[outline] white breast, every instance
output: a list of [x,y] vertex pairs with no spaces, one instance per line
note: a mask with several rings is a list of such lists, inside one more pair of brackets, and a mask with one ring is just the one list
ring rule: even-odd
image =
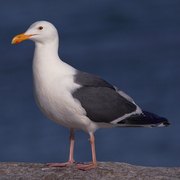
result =
[[[80,87],[80,85],[73,83],[73,74],[75,74],[75,69],[63,62],[58,63],[53,68],[53,65],[49,66],[45,63],[43,66],[39,66],[33,61],[33,75],[34,93],[35,99],[37,104],[40,109],[48,118],[57,123],[64,126],[69,128],[82,129],[87,131],[88,126],[93,123],[85,116],[86,114],[85,110],[81,107],[80,102],[73,98],[72,93],[76,89]],[[59,71],[60,68],[63,71]],[[62,67],[57,67],[60,65]]]

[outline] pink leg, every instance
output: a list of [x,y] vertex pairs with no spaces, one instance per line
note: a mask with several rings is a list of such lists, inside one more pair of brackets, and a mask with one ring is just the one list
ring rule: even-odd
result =
[[70,149],[69,158],[68,162],[62,163],[47,163],[46,165],[50,166],[51,167],[59,167],[72,166],[75,161],[73,157],[74,144],[75,138],[74,130],[72,129],[70,129]]
[[90,134],[90,139],[89,140],[91,145],[92,155],[92,164],[86,164],[88,165],[81,164],[77,164],[74,168],[85,171],[89,169],[92,169],[97,167],[97,163],[95,149],[95,138],[93,134],[91,132]]

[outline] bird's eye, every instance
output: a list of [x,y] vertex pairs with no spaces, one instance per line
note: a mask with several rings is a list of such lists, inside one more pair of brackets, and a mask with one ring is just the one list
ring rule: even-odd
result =
[[43,29],[43,26],[39,26],[38,29],[41,30]]

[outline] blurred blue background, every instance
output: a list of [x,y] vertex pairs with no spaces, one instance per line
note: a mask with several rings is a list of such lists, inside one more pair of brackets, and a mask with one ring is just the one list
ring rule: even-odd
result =
[[[11,45],[12,38],[16,35],[25,32],[28,27],[36,21],[41,20],[51,21],[57,28],[60,35],[60,46],[59,53],[62,60],[82,71],[84,71],[98,75],[125,92],[132,97],[141,108],[165,117],[169,119],[171,126],[164,128],[124,128],[102,129],[98,130],[95,134],[96,140],[96,151],[98,161],[114,161],[130,163],[135,165],[154,166],[164,166],[169,167],[180,166],[180,122],[179,118],[180,108],[180,20],[180,1],[176,0],[141,1],[125,0],[98,0],[94,1],[84,0],[65,0],[53,1],[43,0],[20,1],[7,0],[1,2],[0,11],[0,104],[0,161],[33,162],[38,162],[42,163],[51,162],[63,162],[67,161],[69,152],[69,130],[51,121],[42,114],[36,105],[33,97],[32,76],[31,68],[34,49],[34,43],[30,41],[26,41],[16,45]],[[89,135],[82,131],[76,131],[75,154],[74,156],[76,161],[91,161],[91,154],[90,145],[88,141]]]

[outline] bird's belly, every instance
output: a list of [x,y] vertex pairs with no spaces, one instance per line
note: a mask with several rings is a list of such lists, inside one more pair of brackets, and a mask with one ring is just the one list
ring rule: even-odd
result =
[[50,119],[56,123],[66,127],[69,128],[80,129],[84,129],[82,130],[86,131],[87,127],[91,125],[93,123],[86,117],[86,113],[85,111],[81,106],[79,102],[73,98],[70,92],[63,90],[58,90],[58,92],[51,90],[57,88],[48,89],[40,87],[34,87],[34,94],[36,102],[40,110]]

